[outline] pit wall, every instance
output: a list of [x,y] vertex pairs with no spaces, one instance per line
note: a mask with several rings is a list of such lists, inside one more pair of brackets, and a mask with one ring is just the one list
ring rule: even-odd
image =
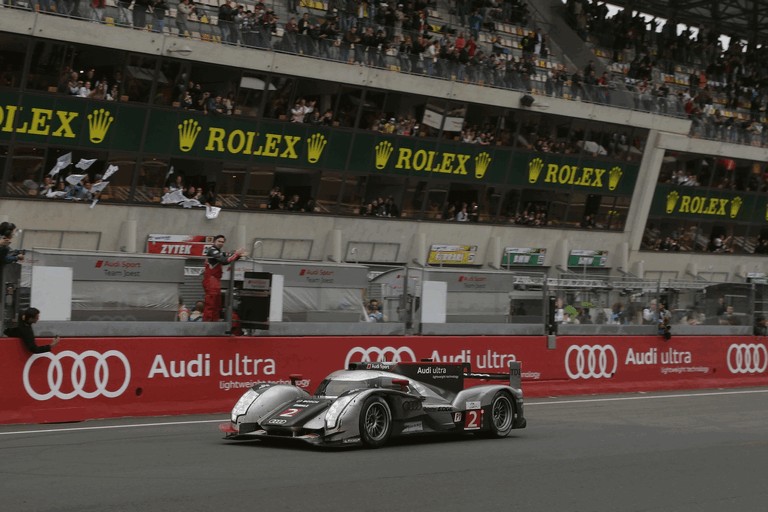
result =
[[[300,386],[313,391],[327,374],[356,360],[418,360],[425,358],[443,361],[470,362],[474,371],[505,372],[511,360],[521,361],[525,397],[758,386],[768,385],[768,350],[765,337],[741,336],[678,336],[665,343],[662,337],[562,336],[550,339],[544,336],[501,336],[411,337],[378,336],[374,337],[303,337],[113,338],[67,338],[49,354],[29,355],[17,339],[0,339],[0,390],[0,424],[67,422],[103,418],[228,412],[243,392],[254,383],[266,381],[290,383],[292,374]],[[51,341],[38,339],[40,345]]]

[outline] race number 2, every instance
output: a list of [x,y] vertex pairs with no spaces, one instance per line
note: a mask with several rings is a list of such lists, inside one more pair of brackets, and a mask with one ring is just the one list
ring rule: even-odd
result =
[[470,410],[466,411],[465,416],[465,423],[464,430],[478,430],[482,427],[483,409],[479,409],[477,410]]

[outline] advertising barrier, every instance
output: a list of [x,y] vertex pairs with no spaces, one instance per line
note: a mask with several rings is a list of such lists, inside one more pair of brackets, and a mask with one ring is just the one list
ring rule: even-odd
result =
[[525,397],[768,385],[768,349],[764,337],[674,337],[667,343],[661,337],[560,336],[552,349],[544,336],[458,336],[454,337],[418,336],[379,336],[375,337],[294,337],[127,338],[67,338],[50,353],[30,355],[18,340],[11,338],[0,339],[1,375],[0,424],[80,421],[98,418],[228,412],[244,390],[256,383],[267,381],[289,383],[292,375],[301,374],[298,385],[312,392],[327,374],[354,361],[418,361],[422,359],[471,363],[473,371],[506,372],[510,361],[521,361]]

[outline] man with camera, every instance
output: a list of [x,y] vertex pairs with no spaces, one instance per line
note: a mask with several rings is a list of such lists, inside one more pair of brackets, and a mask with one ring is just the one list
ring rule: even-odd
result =
[[16,228],[15,224],[7,222],[2,222],[0,225],[0,270],[2,269],[2,265],[9,263],[16,263],[24,260],[25,250],[14,250],[10,248],[10,244],[15,233]]

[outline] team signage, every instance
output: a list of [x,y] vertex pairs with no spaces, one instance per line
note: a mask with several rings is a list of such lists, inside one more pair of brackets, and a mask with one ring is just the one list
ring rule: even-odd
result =
[[451,265],[455,266],[468,265],[474,265],[476,258],[478,247],[475,245],[451,245],[435,244],[430,246],[427,261],[428,265]]
[[264,263],[260,262],[254,265],[254,270],[258,270],[276,275],[283,275],[285,287],[312,288],[333,288],[362,289],[367,286],[367,268],[360,266],[340,266],[316,264],[302,264]]
[[506,247],[503,253],[501,262],[502,266],[542,266],[545,264],[547,248],[524,248]]
[[159,234],[149,234],[147,241],[146,252],[152,254],[178,255],[192,258],[195,257],[205,257],[205,252],[213,244],[213,236],[205,235],[181,235]]
[[608,251],[604,250],[571,250],[568,257],[568,267],[593,267],[602,268],[606,266],[607,262]]
[[115,281],[167,283],[183,282],[184,278],[184,260],[180,258],[167,258],[145,255],[131,255],[119,253],[96,254],[80,253],[69,253],[64,251],[48,252],[39,249],[36,254],[36,263],[44,266],[63,267],[73,268],[73,281],[103,281],[108,282]]
[[514,289],[517,277],[510,273],[494,272],[470,271],[457,273],[455,272],[442,272],[437,269],[424,269],[422,278],[426,281],[430,281],[447,282],[447,293],[458,292],[469,292],[473,291],[494,292],[501,292],[506,293]]

